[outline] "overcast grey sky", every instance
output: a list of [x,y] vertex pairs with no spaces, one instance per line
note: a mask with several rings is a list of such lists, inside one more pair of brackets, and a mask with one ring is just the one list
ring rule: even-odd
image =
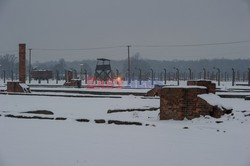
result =
[[135,45],[163,45],[224,42],[241,41],[250,40],[250,0],[0,0],[0,53],[9,50],[17,50],[19,42],[27,43],[27,48],[54,48],[58,49],[65,48],[84,48],[118,46],[125,46],[120,48],[101,50],[75,51],[33,51],[33,60],[47,61],[62,58],[68,60],[91,59],[95,59],[99,57],[104,57],[112,59],[125,59],[127,55],[126,45],[132,45],[131,55],[139,51],[143,58],[164,60],[181,59],[185,60],[190,59],[219,58],[250,58],[250,43],[245,43],[230,45],[195,47],[182,47],[152,48],[132,47]]

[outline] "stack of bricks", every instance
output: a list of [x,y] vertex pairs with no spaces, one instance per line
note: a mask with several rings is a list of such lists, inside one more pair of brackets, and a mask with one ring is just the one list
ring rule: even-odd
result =
[[165,87],[160,90],[160,120],[166,120],[170,119],[179,120],[183,120],[184,118],[191,119],[196,118],[201,116],[210,115],[215,117],[218,118],[222,115],[223,115],[223,111],[221,110],[216,106],[211,105],[204,100],[197,96],[201,94],[212,93],[216,92],[215,91],[215,86],[209,81],[199,81],[195,82],[192,82],[192,84],[196,83],[200,86],[189,86],[183,87],[175,86]]

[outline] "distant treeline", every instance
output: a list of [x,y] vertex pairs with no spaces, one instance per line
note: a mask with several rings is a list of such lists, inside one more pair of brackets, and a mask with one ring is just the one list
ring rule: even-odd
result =
[[[137,53],[131,57],[131,75],[138,75],[140,68],[143,75],[149,75],[151,68],[155,73],[155,75],[159,74],[164,72],[164,67],[168,73],[174,73],[176,70],[173,68],[178,68],[181,73],[188,73],[188,67],[192,70],[193,74],[196,75],[203,73],[204,69],[208,72],[212,73],[217,71],[213,68],[219,68],[221,71],[221,73],[226,73],[230,76],[232,72],[232,68],[241,75],[246,74],[250,65],[250,59],[215,59],[207,60],[209,59],[195,60],[190,60],[186,61],[182,60],[174,60],[170,61],[160,60],[151,60],[142,58],[139,53]],[[37,62],[32,64],[32,68],[47,70],[51,70],[54,72],[57,70],[60,74],[64,74],[65,70],[72,69],[76,70],[79,74],[81,66],[88,71],[88,76],[93,76],[95,69],[96,64],[97,60],[88,60],[74,61],[68,62],[63,59],[56,61],[50,61],[41,63]],[[15,55],[10,55],[8,54],[0,56],[0,65],[1,74],[4,69],[8,74],[12,69],[14,73],[18,73],[18,61]],[[128,62],[127,59],[123,60],[111,60],[111,67],[115,74],[118,69],[121,76],[125,77],[127,72],[127,66]],[[28,64],[27,67],[28,70]]]
[[[155,73],[159,73],[164,72],[164,68],[169,72],[175,72],[174,68],[178,68],[181,74],[185,72],[188,73],[188,69],[189,67],[196,76],[199,73],[203,73],[204,69],[208,72],[216,72],[215,68],[219,68],[221,71],[221,73],[228,73],[228,74],[232,73],[232,68],[234,68],[236,72],[242,73],[247,72],[250,65],[250,59],[215,59],[207,60],[209,59],[195,60],[187,60],[189,61],[179,60],[168,61],[162,60],[163,61],[157,60],[153,60],[145,59],[141,58],[139,54],[137,54],[131,57],[131,76],[133,72],[137,76],[140,68],[142,70],[142,74],[150,73],[150,69],[153,69]],[[62,72],[66,69],[75,69],[76,71],[80,71],[80,64],[83,64],[83,68],[87,70],[90,75],[93,75],[97,60],[85,60],[79,61],[65,62],[62,58],[61,60],[42,63],[36,63],[32,65],[42,69],[47,69],[58,70]],[[115,74],[117,68],[124,77],[126,75],[128,62],[126,58],[125,60],[111,60],[111,67]]]

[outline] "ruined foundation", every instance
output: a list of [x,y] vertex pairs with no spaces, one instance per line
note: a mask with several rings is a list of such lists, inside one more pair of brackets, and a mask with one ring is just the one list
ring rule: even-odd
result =
[[20,92],[31,93],[30,88],[25,84],[21,82],[17,82],[19,81],[15,82],[7,82],[7,92]]
[[82,83],[80,79],[73,79],[73,71],[69,70],[67,72],[67,76],[66,80],[67,80],[64,84],[64,86],[71,86],[80,88]]
[[224,113],[224,110],[215,105],[212,105],[198,96],[198,95],[211,93],[215,93],[215,84],[214,84],[210,81],[190,81],[189,80],[188,85],[194,85],[192,86],[183,86],[185,87],[177,86],[166,86],[159,90],[157,90],[160,96],[160,120],[166,120],[171,119],[178,120],[182,120],[185,118],[190,119],[197,118],[201,116],[209,115],[214,117],[217,118],[221,117]]

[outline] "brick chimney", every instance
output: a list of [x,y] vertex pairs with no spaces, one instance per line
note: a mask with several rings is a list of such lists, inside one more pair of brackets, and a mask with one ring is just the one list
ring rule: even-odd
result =
[[19,80],[21,83],[25,83],[26,79],[26,44],[19,44]]

